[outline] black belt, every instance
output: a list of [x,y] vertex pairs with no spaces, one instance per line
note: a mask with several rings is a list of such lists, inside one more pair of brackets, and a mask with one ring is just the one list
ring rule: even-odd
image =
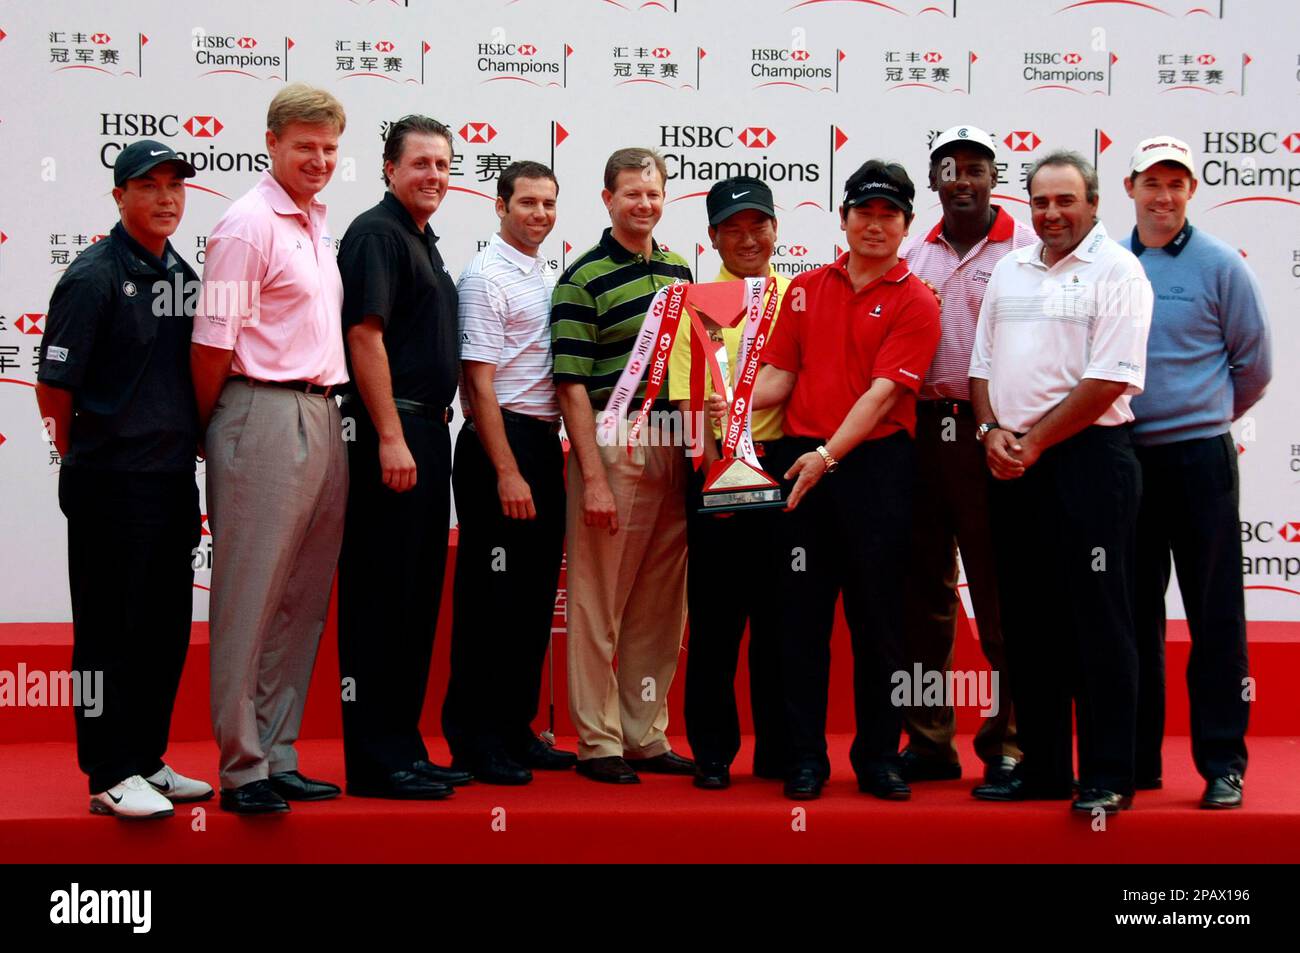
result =
[[242,381],[255,385],[260,385],[287,389],[310,395],[319,395],[327,398],[332,395],[337,385],[320,385],[305,381],[270,381],[255,379],[242,375],[231,375],[231,380]]
[[394,406],[398,411],[420,416],[446,424],[451,422],[455,415],[453,406],[440,406],[399,398],[393,398]]
[[[550,435],[558,435],[560,428],[560,420],[551,421],[512,411],[504,408],[499,409],[505,424],[513,424],[540,431]],[[478,431],[472,419],[467,419],[466,426],[477,433]]]
[[918,412],[923,411],[934,413],[948,414],[956,416],[973,416],[973,407],[970,401],[964,400],[942,398],[940,399],[918,399],[916,403]]

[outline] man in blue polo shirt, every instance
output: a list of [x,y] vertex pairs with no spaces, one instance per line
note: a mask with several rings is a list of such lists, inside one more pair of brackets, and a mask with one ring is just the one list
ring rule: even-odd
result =
[[1247,755],[1244,739],[1250,710],[1241,688],[1248,672],[1236,453],[1229,427],[1261,398],[1271,376],[1270,338],[1260,287],[1236,250],[1187,222],[1187,205],[1197,188],[1193,155],[1185,143],[1167,135],[1141,141],[1133,154],[1125,187],[1134,202],[1137,223],[1126,245],[1140,260],[1156,295],[1149,341],[1146,391],[1133,399],[1134,436],[1144,489],[1138,523],[1136,614],[1139,662],[1136,787],[1160,788],[1165,701],[1164,684],[1165,596],[1173,553],[1192,644],[1187,674],[1190,697],[1192,754],[1198,771],[1207,781],[1202,807],[1229,808],[1240,806]]

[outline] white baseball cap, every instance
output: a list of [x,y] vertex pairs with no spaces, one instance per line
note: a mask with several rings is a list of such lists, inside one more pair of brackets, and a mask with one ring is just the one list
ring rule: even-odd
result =
[[1193,153],[1185,142],[1170,136],[1160,136],[1144,140],[1138,144],[1132,155],[1130,162],[1131,173],[1136,174],[1144,171],[1157,163],[1167,161],[1176,163],[1185,167],[1195,178],[1195,165]]
[[977,127],[970,125],[958,125],[944,131],[935,139],[931,149],[930,156],[932,160],[944,149],[955,144],[968,145],[986,150],[991,157],[996,157],[996,146],[993,137],[988,133]]

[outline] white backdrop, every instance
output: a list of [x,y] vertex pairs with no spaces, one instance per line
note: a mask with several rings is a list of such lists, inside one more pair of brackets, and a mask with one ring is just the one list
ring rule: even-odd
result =
[[[0,2],[0,64],[8,94],[0,111],[0,622],[69,620],[64,523],[56,502],[57,467],[41,434],[31,385],[49,292],[71,259],[115,222],[109,167],[121,144],[146,136],[170,142],[199,166],[175,246],[200,267],[205,233],[267,163],[262,144],[266,103],[287,77],[333,90],[349,112],[339,169],[324,194],[334,237],[379,197],[383,123],[411,111],[434,115],[455,129],[458,155],[452,191],[433,221],[447,265],[456,275],[496,226],[490,200],[501,167],[519,157],[552,162],[561,182],[559,222],[544,251],[560,268],[594,241],[607,221],[598,196],[604,159],[616,146],[658,146],[670,162],[669,202],[658,236],[709,277],[718,265],[706,237],[703,194],[715,178],[743,171],[769,179],[781,210],[777,266],[791,274],[833,259],[841,233],[831,205],[849,171],[869,156],[898,159],[922,182],[934,132],[963,121],[987,128],[1002,143],[1003,181],[997,200],[1025,221],[1023,167],[1047,149],[1066,145],[1097,159],[1102,179],[1101,216],[1116,238],[1132,227],[1133,213],[1121,187],[1127,156],[1140,137],[1172,132],[1196,149],[1202,186],[1191,208],[1193,222],[1241,248],[1265,286],[1275,340],[1276,381],[1251,420],[1233,427],[1241,450],[1248,614],[1255,620],[1300,620],[1300,403],[1290,371],[1298,351],[1294,316],[1300,279],[1300,10],[1293,0],[745,0],[479,0],[359,0],[48,2]],[[938,205],[923,191],[914,228],[926,229],[938,218]],[[195,589],[196,618],[206,618],[206,571]],[[103,538],[102,559],[115,559],[113,539]],[[1170,613],[1182,615],[1175,590]]]

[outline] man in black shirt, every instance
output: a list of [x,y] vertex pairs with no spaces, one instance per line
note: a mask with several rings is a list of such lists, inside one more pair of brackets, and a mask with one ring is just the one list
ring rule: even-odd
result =
[[471,775],[431,764],[419,728],[444,577],[450,516],[451,447],[448,426],[458,373],[456,285],[444,265],[428,222],[447,191],[452,153],[451,130],[424,116],[406,116],[389,127],[384,149],[384,180],[388,188],[381,202],[355,219],[342,239],[338,262],[344,285],[343,317],[350,373],[357,387],[344,404],[345,437],[348,441],[350,484],[339,572],[339,643],[343,696],[344,747],[349,794],[406,799],[438,799],[452,794],[452,785],[467,783]]
[[[98,703],[87,707],[85,694],[75,711],[80,768],[89,776],[91,812],[137,818],[173,815],[172,802],[205,800],[214,794],[210,784],[182,776],[164,763],[172,710],[189,644],[192,615],[193,554],[201,534],[196,476],[197,416],[189,369],[189,345],[199,279],[168,242],[184,214],[185,182],[196,170],[167,146],[147,139],[121,150],[115,162],[113,195],[122,218],[107,237],[84,251],[60,278],[51,298],[38,371],[37,398],[49,434],[60,455],[59,502],[68,522],[69,577],[74,629],[72,669],[86,678],[104,677]],[[112,539],[116,552],[111,560],[96,559],[98,539]]]

